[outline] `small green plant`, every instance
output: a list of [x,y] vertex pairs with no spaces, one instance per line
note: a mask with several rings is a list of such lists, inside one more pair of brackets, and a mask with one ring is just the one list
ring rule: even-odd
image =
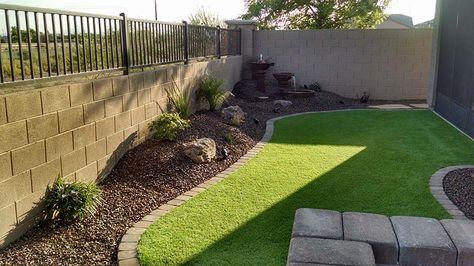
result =
[[217,79],[210,76],[205,76],[201,79],[200,86],[198,92],[198,97],[206,99],[210,107],[210,111],[214,111],[222,105],[225,100],[229,97],[230,93],[227,91],[221,89],[221,87],[224,83],[224,80]]
[[165,113],[157,119],[150,124],[149,128],[153,132],[153,137],[159,140],[163,140],[174,141],[176,140],[178,131],[190,126],[188,120],[182,118],[179,114],[175,113]]
[[233,145],[235,142],[234,137],[231,132],[227,132],[226,134],[225,132],[224,138],[227,143],[231,145]]
[[321,88],[320,84],[317,82],[315,82],[309,85],[309,89],[314,91],[317,92],[321,92],[322,89]]
[[48,219],[57,219],[61,221],[69,222],[77,220],[81,220],[88,216],[95,213],[97,206],[100,201],[100,188],[95,183],[71,182],[66,182],[60,175],[52,185],[47,187],[45,198],[45,210]]
[[192,112],[191,102],[192,98],[191,96],[192,94],[192,90],[181,90],[174,80],[172,89],[167,90],[168,95],[171,102],[179,116],[184,119],[188,119]]

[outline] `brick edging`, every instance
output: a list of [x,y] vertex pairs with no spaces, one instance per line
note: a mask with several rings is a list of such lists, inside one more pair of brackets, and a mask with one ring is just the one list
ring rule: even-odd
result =
[[430,189],[431,193],[435,198],[447,211],[451,216],[452,214],[453,219],[460,220],[466,220],[468,219],[463,212],[459,210],[457,206],[453,204],[453,203],[447,196],[444,190],[443,185],[443,180],[448,173],[452,171],[461,169],[470,168],[474,168],[474,165],[459,165],[457,166],[452,166],[443,168],[437,171],[431,176],[430,181]]
[[[148,227],[161,217],[173,209],[219,182],[229,175],[237,170],[249,160],[259,153],[270,140],[274,131],[274,121],[289,117],[312,113],[322,113],[320,112],[306,112],[304,113],[299,113],[282,116],[267,120],[265,133],[260,141],[244,155],[236,161],[236,162],[214,177],[200,184],[196,187],[188,191],[160,206],[149,214],[144,217],[138,222],[128,229],[122,238],[118,248],[117,259],[119,266],[139,266],[138,255],[138,243],[142,235]],[[347,111],[345,110],[334,110],[337,111]]]
[[342,112],[362,110],[372,110],[376,111],[376,109],[340,109],[342,110],[320,111],[304,112],[291,114],[277,117],[267,120],[265,133],[260,141],[256,145],[229,167],[214,177],[200,184],[196,187],[188,191],[160,206],[148,215],[144,217],[138,222],[128,229],[122,238],[118,248],[117,259],[119,266],[139,266],[138,255],[138,243],[142,235],[148,227],[161,217],[176,207],[219,182],[229,175],[237,170],[249,160],[259,153],[271,139],[274,131],[274,123],[275,121],[291,117],[309,114],[321,113]]

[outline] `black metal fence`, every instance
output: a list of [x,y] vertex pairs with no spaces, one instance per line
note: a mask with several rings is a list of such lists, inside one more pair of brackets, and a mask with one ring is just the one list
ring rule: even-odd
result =
[[197,25],[190,25],[186,22],[180,23],[168,23],[151,20],[129,19],[123,13],[118,16],[109,16],[67,11],[0,4],[0,31],[2,35],[0,39],[0,83],[5,83],[85,73],[90,73],[108,71],[123,71],[127,73],[132,69],[171,63],[183,62],[187,64],[189,60],[210,57],[216,57],[240,54],[241,31],[237,30],[224,29]]

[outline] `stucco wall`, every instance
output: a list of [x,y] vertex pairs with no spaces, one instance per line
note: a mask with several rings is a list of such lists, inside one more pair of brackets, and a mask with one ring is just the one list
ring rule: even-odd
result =
[[60,174],[70,180],[94,181],[107,175],[120,158],[127,150],[143,141],[148,135],[148,124],[163,112],[170,111],[165,89],[170,86],[173,79],[184,88],[196,88],[199,76],[207,72],[226,80],[225,87],[230,90],[240,79],[242,60],[240,55],[216,60],[173,66],[157,70],[75,84],[32,90],[0,96],[0,247],[15,239],[34,224],[34,219],[41,211],[40,200],[43,196],[47,185]]
[[261,53],[277,64],[269,71],[294,72],[298,84],[309,84],[316,81],[320,82],[323,89],[348,97],[355,98],[361,95],[364,91],[369,93],[373,99],[399,100],[404,99],[426,99],[430,64],[431,59],[432,29],[386,29],[382,30],[312,30],[290,31],[255,31],[254,42],[254,56],[256,57]]

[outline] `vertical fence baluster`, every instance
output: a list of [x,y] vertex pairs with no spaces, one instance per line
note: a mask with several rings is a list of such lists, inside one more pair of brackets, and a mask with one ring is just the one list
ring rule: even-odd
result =
[[90,19],[91,17],[86,16],[87,28],[87,33],[88,45],[89,65],[90,71],[92,71],[94,70],[93,65],[92,51],[91,34],[90,23]]
[[104,38],[105,50],[106,68],[108,69],[110,68],[109,59],[108,45],[107,28],[107,24],[106,20],[108,19],[103,19],[104,27]]
[[48,76],[51,77],[51,62],[50,58],[49,41],[49,34],[47,24],[47,20],[46,13],[43,13],[44,24],[45,32],[46,51],[47,64],[48,70]]
[[82,72],[81,71],[81,66],[80,61],[81,61],[80,57],[79,46],[78,29],[77,24],[77,16],[74,16],[74,25],[75,37],[76,51],[76,55],[77,65],[78,73]]
[[67,74],[66,59],[65,51],[64,36],[63,24],[62,20],[62,16],[63,15],[59,14],[59,24],[60,26],[61,42],[62,60],[63,62],[63,72],[65,76]]
[[68,43],[69,57],[70,61],[69,64],[70,69],[70,73],[74,73],[74,66],[73,62],[74,62],[73,58],[72,47],[72,40],[70,24],[70,17],[68,14],[66,17],[67,21],[66,26],[67,24],[68,34]]
[[54,52],[55,56],[54,57],[55,59],[56,75],[60,76],[59,75],[60,70],[59,63],[58,53],[57,44],[57,38],[55,22],[54,15],[56,14],[51,14],[52,27],[53,33],[53,42]]
[[118,28],[117,25],[118,21],[114,19],[114,23],[113,21],[114,27],[114,33],[115,39],[116,53],[117,67],[119,67],[123,65],[123,60],[121,60],[121,57],[120,57],[122,53],[120,52],[122,47],[120,42],[119,39],[119,32],[120,34],[119,27]]
[[21,33],[19,16],[18,11],[15,11],[16,27],[17,25],[16,31],[17,29],[17,37],[18,41],[19,51],[20,67],[22,80],[26,79],[25,78],[24,63],[22,47]]
[[95,69],[98,70],[99,68],[98,54],[97,45],[97,37],[96,22],[96,18],[94,17],[92,17],[93,27],[94,43],[94,47],[95,65]]
[[113,40],[112,23],[110,18],[109,21],[109,27],[110,33],[109,38],[110,36],[110,42],[111,58],[111,65],[113,69],[115,66],[114,49]]
[[37,38],[37,51],[38,55],[39,69],[40,76],[42,79],[43,75],[42,63],[41,52],[41,45],[40,41],[41,37],[41,34],[39,29],[38,16],[37,12],[34,12],[35,23],[35,27]]
[[7,36],[9,55],[10,64],[11,76],[11,80],[14,81],[15,81],[15,76],[13,60],[12,45],[12,38],[10,30],[12,29],[10,27],[9,14],[7,9],[5,9],[5,16],[7,32]]
[[[28,45],[28,49],[30,68],[30,75],[31,79],[34,79],[34,66],[32,53],[31,38],[29,20],[28,13],[26,10],[25,13],[26,32]],[[0,53],[1,55],[1,51]]]
[[132,20],[130,23],[130,32],[131,32],[130,36],[131,40],[130,39],[131,47],[131,60],[132,60],[131,64],[132,66],[135,65],[135,49],[136,51],[135,42],[135,37],[134,24]]
[[183,41],[184,47],[184,64],[188,64],[189,62],[189,55],[188,44],[189,40],[188,31],[188,23],[187,21],[183,21],[184,27]]
[[98,22],[99,38],[99,45],[101,60],[101,68],[103,71],[104,67],[104,61],[103,50],[102,37],[102,33],[101,18],[98,18]]
[[220,59],[221,57],[221,30],[220,26],[217,26],[217,32],[216,36],[217,46],[216,45],[217,51],[217,58]]
[[84,71],[87,72],[87,59],[86,46],[85,39],[84,22],[84,18],[85,17],[81,16],[80,17],[81,32],[81,36],[82,54],[83,55],[82,57],[83,59]]

